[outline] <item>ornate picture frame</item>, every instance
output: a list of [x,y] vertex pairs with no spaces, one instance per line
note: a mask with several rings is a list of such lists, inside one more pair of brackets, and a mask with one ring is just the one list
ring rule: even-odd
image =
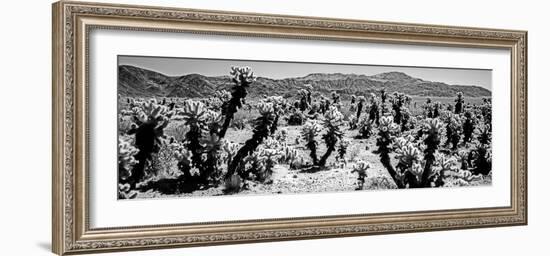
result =
[[[527,31],[521,31],[353,20],[200,10],[63,1],[53,4],[53,85],[52,92],[53,102],[52,167],[53,171],[52,192],[53,196],[52,243],[53,251],[59,255],[81,253],[243,243],[397,233],[522,225],[527,225]],[[510,205],[478,208],[387,212],[364,214],[309,216],[196,223],[178,223],[155,225],[94,228],[90,226],[90,172],[89,135],[90,131],[89,104],[89,32],[98,29],[168,33],[188,33],[270,38],[279,38],[355,42],[370,42],[386,44],[456,47],[483,49],[502,49],[510,51],[510,103],[511,107],[510,140]]]

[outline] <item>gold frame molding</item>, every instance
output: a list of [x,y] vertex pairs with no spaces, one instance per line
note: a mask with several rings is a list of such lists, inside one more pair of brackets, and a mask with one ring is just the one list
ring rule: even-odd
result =
[[[62,1],[53,4],[53,60],[52,67],[53,123],[52,159],[53,227],[52,250],[59,255],[90,252],[194,246],[335,237],[410,232],[520,225],[527,225],[527,31],[520,31],[352,20],[199,10]],[[88,33],[93,29],[112,29],[238,35],[274,38],[293,38],[449,46],[507,49],[511,51],[511,205],[506,207],[370,214],[221,222],[211,223],[93,229],[89,228],[87,183],[88,167],[88,108],[87,101]]]

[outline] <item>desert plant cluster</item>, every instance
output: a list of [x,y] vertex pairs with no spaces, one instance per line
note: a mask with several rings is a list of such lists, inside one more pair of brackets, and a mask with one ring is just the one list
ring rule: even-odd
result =
[[382,91],[360,95],[341,95],[335,91],[325,95],[316,91],[313,85],[305,85],[298,94],[287,97],[267,95],[257,98],[248,98],[248,89],[254,86],[257,77],[249,67],[234,67],[230,69],[231,91],[221,90],[207,98],[155,98],[119,97],[118,166],[118,199],[150,197],[247,193],[279,193],[442,187],[471,186],[490,184],[492,175],[491,122],[491,98],[467,99],[459,91],[454,99],[422,98],[414,97],[398,92]]

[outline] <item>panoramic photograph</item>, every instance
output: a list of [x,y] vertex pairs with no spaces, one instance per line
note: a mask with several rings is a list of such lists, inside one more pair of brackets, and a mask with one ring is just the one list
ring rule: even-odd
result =
[[320,63],[156,57],[150,56],[118,56],[118,200],[128,199],[309,193],[399,189],[471,187],[492,185],[492,70]]

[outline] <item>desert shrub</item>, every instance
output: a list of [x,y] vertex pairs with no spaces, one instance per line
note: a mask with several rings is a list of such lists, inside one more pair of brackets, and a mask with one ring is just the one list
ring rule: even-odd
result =
[[178,169],[177,165],[176,152],[171,149],[171,143],[175,142],[175,138],[170,138],[164,141],[160,147],[158,152],[154,153],[151,160],[151,170],[146,174],[160,178],[175,178],[181,174]]
[[235,193],[240,191],[242,186],[242,181],[238,174],[237,176],[236,174],[225,179],[224,187],[223,191],[225,192],[223,193],[230,194]]
[[243,130],[247,128],[248,128],[248,120],[244,119],[241,115],[241,117],[235,117],[231,123],[230,127],[231,127],[238,130]]
[[299,126],[304,124],[307,119],[305,115],[301,112],[294,110],[286,117],[287,124],[290,126]]
[[367,188],[371,190],[380,190],[391,189],[395,189],[397,188],[394,182],[389,178],[385,175],[374,175],[367,178],[363,188]]
[[304,168],[308,166],[308,164],[304,159],[302,156],[297,156],[293,161],[289,163],[289,168],[292,170],[296,170]]

